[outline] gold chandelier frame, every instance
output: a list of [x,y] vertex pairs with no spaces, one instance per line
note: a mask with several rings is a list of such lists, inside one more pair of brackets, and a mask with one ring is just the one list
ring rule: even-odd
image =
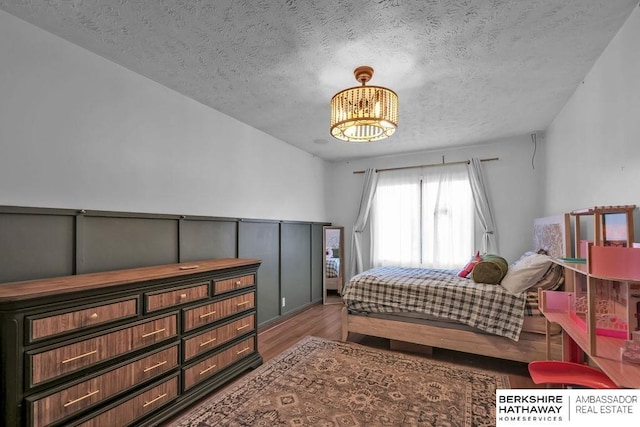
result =
[[380,140],[391,136],[396,131],[398,120],[398,96],[393,90],[380,86],[365,86],[371,78],[374,71],[372,67],[362,66],[354,69],[354,75],[357,81],[361,82],[361,86],[353,87],[340,91],[331,98],[330,130],[333,137],[348,142],[371,142]]

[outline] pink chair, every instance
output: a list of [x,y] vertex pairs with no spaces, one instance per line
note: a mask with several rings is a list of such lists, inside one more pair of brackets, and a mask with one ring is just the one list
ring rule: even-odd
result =
[[535,384],[543,384],[574,385],[586,387],[594,389],[615,389],[620,388],[605,374],[601,371],[586,365],[572,362],[558,361],[534,361],[529,363],[528,368],[531,378]]

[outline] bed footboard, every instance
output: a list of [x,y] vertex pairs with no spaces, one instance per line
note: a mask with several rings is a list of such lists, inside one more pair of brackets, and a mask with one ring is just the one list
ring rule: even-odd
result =
[[[342,313],[342,340],[346,341],[350,332],[446,349],[523,362],[528,362],[547,359],[547,353],[546,336],[541,334],[527,333],[522,333],[518,342],[514,342],[508,338],[475,332],[393,320],[350,314],[344,306]],[[554,336],[550,342],[550,353],[552,359],[562,360],[562,345],[560,336]]]

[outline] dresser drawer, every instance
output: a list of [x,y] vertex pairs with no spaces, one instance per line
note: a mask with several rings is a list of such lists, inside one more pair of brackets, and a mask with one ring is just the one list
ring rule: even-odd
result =
[[251,286],[255,284],[255,275],[251,274],[229,279],[214,281],[215,294],[219,294],[246,287]]
[[184,310],[183,325],[184,331],[188,331],[224,318],[253,308],[255,307],[255,293],[252,292],[237,296],[194,308]]
[[186,287],[179,288],[150,293],[145,293],[145,306],[146,312],[151,312],[170,307],[174,307],[186,303],[206,298],[209,296],[210,282],[207,281]]
[[27,317],[27,326],[29,333],[29,342],[66,333],[86,329],[98,325],[105,324],[127,318],[136,316],[138,313],[137,306],[138,298],[132,298],[122,301],[112,302],[91,307],[84,308],[55,315],[39,318],[31,317]]
[[168,316],[138,324],[134,326],[118,330],[51,350],[27,355],[27,366],[31,366],[31,373],[30,384],[35,385],[96,364],[164,340],[177,334],[177,314]]
[[251,314],[230,323],[191,337],[184,340],[184,360],[187,361],[197,356],[221,345],[235,338],[254,330],[255,320],[255,315]]
[[133,362],[112,370],[106,373],[74,385],[49,396],[35,400],[28,399],[28,407],[34,427],[43,427],[77,413],[123,391],[131,388],[145,381],[153,378],[178,366],[178,344]]
[[78,425],[84,427],[126,426],[130,424],[160,407],[165,405],[178,396],[178,377],[175,376],[167,380],[98,415],[85,422]]
[[184,389],[187,390],[218,372],[226,367],[243,358],[248,356],[254,352],[255,346],[255,337],[244,340],[237,344],[192,366],[188,368],[184,369]]

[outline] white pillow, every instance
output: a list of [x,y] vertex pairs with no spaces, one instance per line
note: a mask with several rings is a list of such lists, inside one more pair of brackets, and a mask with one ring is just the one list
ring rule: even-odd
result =
[[507,273],[500,283],[508,292],[515,295],[524,292],[539,281],[549,269],[552,263],[550,256],[534,253],[520,259],[507,270]]
[[519,259],[513,262],[509,265],[509,268],[511,268],[517,263],[530,256],[534,254],[536,254],[536,252],[532,251],[526,251]]

